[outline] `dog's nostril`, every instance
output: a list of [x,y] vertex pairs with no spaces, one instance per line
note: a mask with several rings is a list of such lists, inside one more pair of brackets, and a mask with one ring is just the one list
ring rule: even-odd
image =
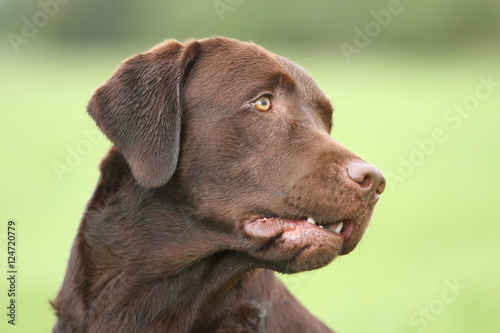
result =
[[372,181],[370,175],[366,175],[364,178],[359,184],[362,188],[367,188],[371,186]]
[[382,194],[385,189],[386,182],[384,177],[382,173],[379,169],[372,165],[362,161],[357,160],[350,162],[347,166],[347,170],[349,177],[357,183],[361,189],[363,197],[368,198],[378,199],[378,195]]
[[382,194],[384,192],[386,184],[385,180],[381,182],[377,188],[376,193],[378,194]]

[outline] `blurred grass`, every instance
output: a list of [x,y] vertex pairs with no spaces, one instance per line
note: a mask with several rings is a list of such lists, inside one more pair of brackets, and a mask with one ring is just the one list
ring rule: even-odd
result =
[[[500,87],[473,112],[456,131],[441,119],[446,110],[475,92],[479,77],[492,75],[495,81],[500,81],[499,52],[490,46],[476,45],[445,51],[364,50],[348,65],[338,52],[337,46],[303,49],[266,45],[273,50],[295,61],[308,70],[317,80],[336,107],[334,137],[388,174],[397,174],[400,156],[406,158],[418,148],[414,141],[429,138],[433,128],[443,128],[448,137],[404,182],[388,186],[365,238],[355,252],[320,270],[282,278],[310,310],[340,332],[465,332],[486,333],[499,331],[500,267],[498,263],[499,246],[495,236],[500,232],[498,202],[500,158],[498,125],[500,121]],[[83,211],[97,180],[97,165],[110,144],[105,140],[92,146],[90,153],[60,181],[52,169],[53,161],[65,163],[68,147],[74,149],[86,138],[82,131],[96,128],[85,112],[85,105],[93,90],[109,77],[121,60],[152,45],[84,47],[72,49],[42,48],[34,44],[18,55],[0,54],[1,71],[0,130],[2,141],[2,171],[0,175],[0,221],[15,219],[18,225],[19,294],[18,323],[14,329],[1,320],[0,332],[48,332],[55,321],[47,300],[54,298],[63,279],[70,248]],[[435,306],[447,286],[446,281],[457,281],[467,288],[429,320],[425,329],[410,322],[421,309]],[[0,305],[6,304],[6,280],[0,284]],[[2,249],[0,267],[4,267],[5,253]]]

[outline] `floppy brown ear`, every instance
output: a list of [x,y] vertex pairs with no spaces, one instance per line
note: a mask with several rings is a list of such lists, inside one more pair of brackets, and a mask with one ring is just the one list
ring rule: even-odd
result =
[[196,40],[185,45],[175,41],[167,41],[145,53],[139,54],[126,60],[106,83],[96,90],[88,105],[87,110],[103,133],[113,142],[126,159],[136,180],[144,187],[153,188],[166,184],[175,172],[179,156],[182,109],[180,94],[187,77],[199,54],[200,45]]

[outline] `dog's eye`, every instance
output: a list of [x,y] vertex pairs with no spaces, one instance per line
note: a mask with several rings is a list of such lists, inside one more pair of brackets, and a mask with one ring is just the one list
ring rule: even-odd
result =
[[269,97],[263,96],[259,98],[254,102],[253,101],[252,106],[257,110],[262,112],[266,112],[270,110],[271,108],[271,101]]

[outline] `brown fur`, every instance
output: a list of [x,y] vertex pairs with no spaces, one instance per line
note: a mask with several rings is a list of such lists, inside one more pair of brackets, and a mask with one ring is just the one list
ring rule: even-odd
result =
[[[65,280],[54,305],[59,319],[53,332],[162,332],[183,333],[206,332],[332,332],[308,312],[286,289],[272,272],[292,273],[320,268],[338,256],[350,252],[361,239],[383,187],[383,178],[377,178],[375,184],[367,187],[354,180],[347,169],[352,161],[362,162],[357,156],[329,136],[333,109],[324,94],[306,72],[296,65],[253,44],[222,38],[212,38],[183,44],[169,41],[125,61],[108,81],[96,91],[88,105],[88,111],[102,131],[115,145],[101,164],[101,178],[84,215],[74,243]],[[251,104],[264,94],[272,100],[272,109],[268,112],[257,111]],[[340,221],[346,222],[341,236],[327,229]],[[324,229],[306,222],[308,216],[325,225]]]

